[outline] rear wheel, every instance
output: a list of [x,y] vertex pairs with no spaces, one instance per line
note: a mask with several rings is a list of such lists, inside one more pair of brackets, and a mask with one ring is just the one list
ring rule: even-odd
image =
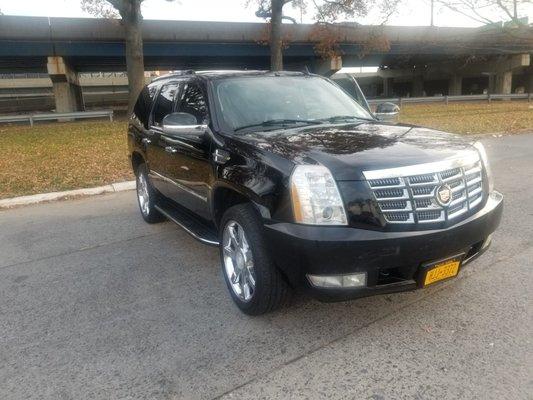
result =
[[136,171],[136,189],[138,202],[142,217],[147,223],[154,223],[163,221],[165,218],[155,207],[157,197],[157,193],[150,183],[146,166],[144,163],[139,165]]
[[263,240],[262,223],[254,208],[249,204],[240,204],[229,209],[224,213],[220,226],[220,252],[223,274],[231,296],[236,305],[245,313],[251,315],[258,315],[274,310],[287,303],[290,298],[290,288],[282,275],[272,261]]

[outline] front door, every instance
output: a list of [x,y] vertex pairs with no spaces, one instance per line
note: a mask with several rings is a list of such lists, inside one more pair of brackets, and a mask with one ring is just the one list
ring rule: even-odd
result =
[[206,132],[209,124],[209,116],[206,95],[199,82],[192,80],[184,84],[177,104],[176,111],[191,114],[196,118],[197,126],[184,127],[182,133],[169,135],[161,134],[161,140],[168,150],[165,155],[168,177],[171,178],[177,188],[173,197],[174,200],[204,218],[209,219],[208,199],[209,187],[211,181],[210,148],[211,144],[210,137]]

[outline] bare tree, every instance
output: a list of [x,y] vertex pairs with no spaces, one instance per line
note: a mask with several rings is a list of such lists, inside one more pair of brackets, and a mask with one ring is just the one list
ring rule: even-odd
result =
[[491,24],[505,19],[509,19],[517,25],[521,24],[519,11],[525,6],[533,4],[533,0],[435,0],[435,2],[445,8],[462,15],[482,24]]
[[369,11],[369,6],[379,7],[386,20],[391,16],[400,0],[381,0],[377,1],[363,0],[247,0],[248,5],[254,3],[258,6],[257,17],[269,18],[270,26],[268,42],[270,46],[271,58],[271,69],[275,71],[283,69],[283,48],[282,19],[290,19],[282,14],[284,6],[290,3],[294,8],[298,8],[303,14],[310,8],[314,9],[314,20],[320,25],[314,30],[313,37],[318,42],[317,49],[321,55],[330,55],[336,52],[337,46],[335,36],[327,26],[339,18],[353,18],[366,16]]
[[116,18],[120,16],[125,35],[125,47],[127,71],[129,90],[128,113],[131,113],[135,104],[138,95],[141,91],[144,85],[144,61],[143,54],[142,21],[141,4],[144,0],[81,0],[81,5],[83,10],[93,15],[108,18]]

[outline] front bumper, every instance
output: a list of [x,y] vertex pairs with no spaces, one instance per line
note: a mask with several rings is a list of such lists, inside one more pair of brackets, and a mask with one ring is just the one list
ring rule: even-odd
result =
[[[490,235],[495,231],[500,222],[503,210],[503,196],[494,190],[489,196],[485,206],[475,214],[451,227],[439,230],[399,232],[386,232],[343,227],[312,226],[288,223],[265,224],[266,240],[277,266],[282,270],[293,286],[301,287],[318,299],[325,301],[339,301],[381,293],[388,293],[419,288],[418,279],[423,264],[459,254],[464,253],[463,266],[469,261],[478,256],[488,248]],[[367,286],[359,288],[345,288],[325,289],[312,286],[307,278],[307,274],[318,275],[330,275],[345,274],[365,271],[367,275]]]

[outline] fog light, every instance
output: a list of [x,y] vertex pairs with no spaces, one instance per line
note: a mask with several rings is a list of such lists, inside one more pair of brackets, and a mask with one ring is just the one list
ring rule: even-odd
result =
[[312,285],[316,287],[331,288],[350,288],[357,287],[366,286],[366,274],[364,271],[363,273],[359,273],[343,275],[333,275],[329,276],[325,275],[307,275],[308,278]]

